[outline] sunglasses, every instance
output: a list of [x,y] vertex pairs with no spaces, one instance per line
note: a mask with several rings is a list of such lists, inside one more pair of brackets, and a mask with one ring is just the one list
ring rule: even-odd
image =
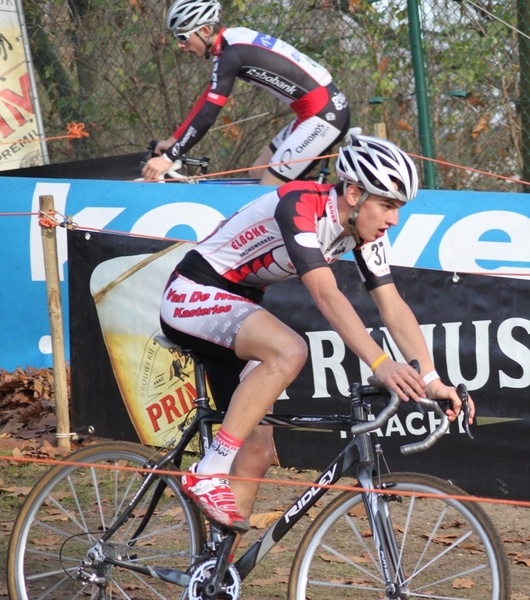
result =
[[179,33],[175,31],[174,29],[173,34],[176,40],[181,43],[185,43],[189,41],[190,37],[197,31],[201,28],[200,27],[195,29],[194,29],[187,32]]

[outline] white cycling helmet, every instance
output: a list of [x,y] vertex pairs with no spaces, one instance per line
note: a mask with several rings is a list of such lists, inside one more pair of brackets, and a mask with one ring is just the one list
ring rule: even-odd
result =
[[168,29],[172,31],[186,32],[207,25],[217,24],[220,20],[219,15],[221,6],[218,0],[176,0],[171,6],[167,12],[166,21]]
[[416,196],[418,189],[418,177],[416,167],[410,158],[394,144],[384,139],[365,135],[351,135],[349,144],[339,149],[339,155],[336,165],[336,171],[339,179],[349,181],[370,194],[396,199],[405,202],[412,200]]

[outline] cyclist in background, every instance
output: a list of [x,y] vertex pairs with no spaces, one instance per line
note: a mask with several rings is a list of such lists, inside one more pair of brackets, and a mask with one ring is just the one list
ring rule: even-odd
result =
[[[168,338],[209,358],[206,366],[217,407],[227,411],[223,424],[205,457],[182,478],[182,488],[211,520],[240,532],[246,531],[259,484],[247,481],[229,481],[223,474],[262,479],[273,459],[272,427],[257,425],[285,389],[294,381],[307,359],[307,346],[303,338],[259,305],[267,286],[299,276],[321,312],[349,348],[371,368],[376,377],[405,400],[425,397],[451,400],[448,418],[454,421],[462,406],[454,388],[444,385],[436,372],[417,321],[393,282],[383,242],[388,230],[398,223],[398,209],[416,196],[418,184],[416,168],[408,156],[395,145],[383,139],[358,134],[347,146],[340,148],[336,168],[339,181],[336,185],[304,181],[289,182],[245,206],[186,254],[168,280],[161,306],[161,327]],[[330,264],[352,249],[362,281],[373,298],[383,322],[406,360],[418,359],[421,370],[419,375],[412,367],[389,357],[369,334],[358,313],[338,287]],[[219,378],[208,369],[217,366]],[[473,419],[474,407],[470,400],[470,414]]]
[[[214,67],[210,83],[188,116],[169,139],[158,143],[154,152],[161,155],[148,160],[142,172],[145,179],[156,179],[172,168],[174,162],[198,143],[215,121],[220,111],[227,101],[237,78],[263,88],[290,105],[297,118],[281,130],[255,161],[254,166],[264,166],[263,170],[251,171],[261,178],[260,184],[275,185],[301,178],[311,170],[317,161],[310,160],[324,154],[344,137],[349,127],[350,113],[346,98],[337,88],[327,70],[288,44],[271,36],[242,27],[225,29],[219,21],[220,3],[216,0],[176,0],[167,12],[167,26],[173,33],[180,49],[197,57],[213,58]],[[308,159],[288,164],[273,164]]]

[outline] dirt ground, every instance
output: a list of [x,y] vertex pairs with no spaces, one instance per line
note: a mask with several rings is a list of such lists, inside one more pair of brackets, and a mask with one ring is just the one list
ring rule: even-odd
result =
[[[17,457],[52,458],[58,455],[55,439],[55,417],[53,395],[53,378],[49,370],[27,371],[21,370],[14,374],[0,372],[0,598],[8,596],[4,577],[7,546],[13,522],[18,508],[43,469],[37,466],[30,477],[22,478],[22,467],[18,463],[6,459]],[[505,504],[491,504],[483,502],[482,506],[488,512],[501,536],[509,559],[512,579],[512,600],[530,600],[530,507]],[[281,468],[277,466],[271,468],[268,477],[276,482],[261,485],[251,530],[245,537],[239,550],[243,551],[262,535],[266,527],[279,515],[279,511],[288,507],[303,489],[303,483],[314,480],[315,472]],[[286,597],[286,589],[291,561],[302,534],[320,507],[316,507],[301,523],[298,527],[275,547],[268,561],[263,561],[244,583],[243,599],[250,600]],[[96,443],[96,439],[82,440],[81,445]]]

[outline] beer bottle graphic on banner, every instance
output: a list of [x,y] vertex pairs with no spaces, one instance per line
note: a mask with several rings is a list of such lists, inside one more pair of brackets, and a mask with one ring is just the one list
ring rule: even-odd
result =
[[178,426],[184,421],[192,408],[196,391],[193,360],[179,351],[162,335],[159,324],[159,307],[167,275],[192,245],[188,243],[178,243],[156,254],[118,257],[104,262],[97,266],[91,277],[90,285],[109,358],[124,402],[134,427],[142,443],[159,447],[180,436]]

